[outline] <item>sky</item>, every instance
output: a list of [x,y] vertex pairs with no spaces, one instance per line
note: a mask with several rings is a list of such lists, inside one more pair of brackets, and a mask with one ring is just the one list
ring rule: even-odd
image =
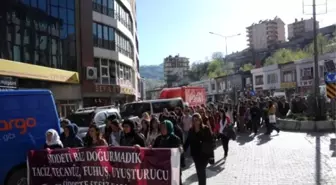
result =
[[[223,52],[225,55],[225,42],[224,38],[214,35],[209,34],[209,32],[217,33],[225,36],[232,35],[241,34],[240,36],[232,37],[227,39],[228,54],[247,48],[246,27],[260,20],[273,19],[276,15],[280,18],[287,24],[294,22],[295,18],[299,19],[303,18],[308,19],[312,17],[312,0],[156,0],[137,0],[137,13],[139,44],[139,51],[140,65],[157,65],[163,63],[163,59],[170,55],[178,55],[190,58],[190,62],[203,61],[214,52]],[[317,8],[317,19],[320,23],[320,27],[331,25],[336,23],[336,0],[321,0],[316,0]],[[326,1],[328,10],[326,13]]]

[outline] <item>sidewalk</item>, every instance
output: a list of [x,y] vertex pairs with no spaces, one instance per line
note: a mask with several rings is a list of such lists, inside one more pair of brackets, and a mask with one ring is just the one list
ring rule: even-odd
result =
[[[230,148],[229,155],[226,161],[223,160],[223,151],[222,147],[218,147],[215,152],[216,158],[216,164],[213,166],[208,166],[207,172],[208,178],[208,184],[213,185],[292,185],[336,185],[336,158],[332,157],[335,153],[330,146],[331,140],[336,137],[334,134],[320,135],[308,135],[303,133],[280,132],[279,136],[274,131],[270,137],[261,134],[255,137],[250,137],[246,134],[239,136],[236,141],[230,141]],[[183,185],[198,185],[195,170],[193,163],[189,168],[184,170],[182,174]]]

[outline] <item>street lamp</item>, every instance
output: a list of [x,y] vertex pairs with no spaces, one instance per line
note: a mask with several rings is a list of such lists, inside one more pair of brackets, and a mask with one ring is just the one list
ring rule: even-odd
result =
[[226,36],[213,32],[209,32],[210,34],[215,35],[221,37],[225,39],[225,59],[228,53],[227,48],[227,39],[230,38],[234,37],[239,36],[242,34],[240,33],[232,35],[228,35]]

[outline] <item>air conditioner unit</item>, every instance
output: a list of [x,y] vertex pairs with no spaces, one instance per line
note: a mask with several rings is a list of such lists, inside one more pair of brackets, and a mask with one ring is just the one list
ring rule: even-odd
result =
[[87,67],[86,70],[86,78],[89,80],[96,80],[97,78],[97,68],[95,67]]

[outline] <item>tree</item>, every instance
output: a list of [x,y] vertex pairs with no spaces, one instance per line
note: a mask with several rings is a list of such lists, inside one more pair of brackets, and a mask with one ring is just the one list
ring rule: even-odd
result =
[[193,63],[189,72],[189,77],[191,81],[198,81],[202,79],[202,77],[207,76],[208,73],[207,72],[208,67],[209,63],[210,62],[204,62],[198,61]]
[[214,52],[212,55],[212,60],[223,60],[223,57],[224,59],[223,53],[219,52]]
[[255,66],[250,63],[246,63],[248,64],[244,64],[240,69],[240,70],[245,71],[249,71],[255,68]]
[[[330,42],[327,37],[323,36],[322,34],[318,34],[317,37],[317,46],[318,54],[320,55],[325,53],[328,52],[328,48],[327,50],[328,45]],[[311,43],[310,43],[306,50],[312,57],[314,53],[314,42],[313,42]]]
[[310,53],[307,52],[302,50],[293,51],[289,49],[278,49],[274,54],[267,58],[264,64],[265,66],[275,64],[284,64],[289,62],[298,60],[310,57],[311,56]]
[[221,62],[219,60],[215,60],[211,62],[210,63],[208,67],[207,72],[209,78],[213,78],[219,76],[224,75],[224,74],[221,67]]

